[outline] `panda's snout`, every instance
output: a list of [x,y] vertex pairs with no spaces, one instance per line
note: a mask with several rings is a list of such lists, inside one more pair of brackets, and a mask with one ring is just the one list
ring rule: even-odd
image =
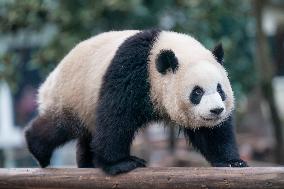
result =
[[215,108],[210,110],[211,114],[219,116],[217,115],[220,115],[224,110],[224,108]]

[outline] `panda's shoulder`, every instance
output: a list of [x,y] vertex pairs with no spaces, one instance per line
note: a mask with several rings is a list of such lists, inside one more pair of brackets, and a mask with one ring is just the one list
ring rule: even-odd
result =
[[91,47],[99,45],[103,45],[111,43],[113,41],[129,37],[136,34],[136,33],[141,32],[138,30],[123,30],[119,31],[112,31],[104,32],[82,41],[77,44],[75,48],[88,47],[88,46]]

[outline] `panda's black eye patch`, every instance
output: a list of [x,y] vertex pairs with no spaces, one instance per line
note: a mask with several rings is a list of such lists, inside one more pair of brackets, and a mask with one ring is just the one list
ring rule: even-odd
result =
[[196,105],[199,104],[204,93],[204,91],[201,87],[197,86],[195,86],[192,91],[190,95],[190,101],[194,104]]
[[220,83],[218,83],[217,87],[217,91],[221,97],[222,101],[225,101],[226,99],[226,97],[225,92],[224,92]]

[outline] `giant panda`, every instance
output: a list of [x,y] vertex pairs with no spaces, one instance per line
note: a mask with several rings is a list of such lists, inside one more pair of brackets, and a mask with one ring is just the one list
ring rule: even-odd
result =
[[130,171],[138,167],[144,167],[146,162],[142,159],[130,155],[130,147],[136,133],[142,128],[153,122],[173,123],[184,130],[185,135],[196,149],[214,166],[247,167],[246,162],[240,159],[236,144],[232,122],[232,114],[234,107],[234,98],[228,76],[223,66],[223,50],[222,45],[218,45],[211,51],[207,49],[199,42],[189,35],[156,29],[140,31],[136,30],[114,31],[103,33],[82,42],[70,51],[50,74],[38,91],[38,116],[30,123],[25,132],[26,141],[30,151],[42,167],[48,166],[53,152],[56,148],[73,139],[78,139],[77,148],[77,161],[78,167],[100,167],[107,173],[113,175]]

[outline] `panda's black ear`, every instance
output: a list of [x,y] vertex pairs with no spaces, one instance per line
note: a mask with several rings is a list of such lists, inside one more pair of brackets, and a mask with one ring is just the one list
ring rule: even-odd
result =
[[166,74],[168,70],[172,71],[174,74],[178,68],[178,60],[175,55],[173,51],[171,50],[161,50],[156,59],[156,67],[159,73],[160,72],[162,74]]
[[218,62],[222,65],[223,65],[224,61],[224,53],[222,45],[222,43],[219,43],[213,48],[212,53],[215,57]]

